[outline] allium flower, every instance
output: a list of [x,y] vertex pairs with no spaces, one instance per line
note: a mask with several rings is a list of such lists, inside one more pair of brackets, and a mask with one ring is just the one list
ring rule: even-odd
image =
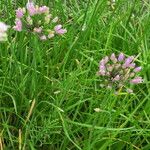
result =
[[[132,56],[125,58],[125,55],[122,53],[120,53],[118,57],[113,53],[109,57],[107,56],[102,59],[99,64],[99,68],[98,75],[102,76],[104,80],[103,86],[104,85],[108,88],[112,88],[116,91],[123,88],[124,87],[128,87],[130,83],[131,84],[138,84],[143,82],[143,81],[142,77],[137,76],[136,74],[141,71],[142,68],[141,67],[137,67],[135,62],[134,61],[135,58]],[[129,89],[125,90],[129,93],[132,93],[132,89],[127,88]]]
[[57,22],[59,21],[58,17],[53,17],[51,13],[50,15],[49,8],[50,7],[45,6],[41,6],[35,5],[32,1],[28,1],[28,2],[26,5],[26,7],[20,8],[19,7],[16,11],[16,15],[15,26],[12,28],[17,31],[22,31],[22,29],[25,31],[34,33],[34,34],[38,35],[38,37],[42,40],[44,40],[49,39],[53,37],[57,34],[58,35],[62,35],[66,33],[68,31],[65,29],[63,29],[62,25],[58,24]]
[[0,22],[0,41],[7,41],[7,33],[6,33],[9,27],[9,26],[2,22]]

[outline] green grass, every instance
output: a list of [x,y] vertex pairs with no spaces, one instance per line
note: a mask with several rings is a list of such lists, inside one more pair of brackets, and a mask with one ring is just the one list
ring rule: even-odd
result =
[[[57,0],[53,1],[47,0],[41,0],[36,3],[43,5],[48,5],[54,14],[58,14],[68,31],[63,37],[57,37],[46,42],[42,42],[32,35],[27,34],[23,32],[17,33],[11,30],[9,32],[9,40],[5,43],[0,43],[0,140],[0,147],[6,150],[102,150],[119,150],[124,149],[135,150],[150,150],[150,51],[150,4],[145,0],[117,0],[113,7],[109,6],[106,0]],[[126,94],[117,96],[112,92],[100,87],[101,80],[96,76],[99,60],[103,57],[112,53],[116,53],[123,52],[127,55],[139,55],[138,62],[143,68],[142,75],[145,81],[144,83],[133,87],[134,91],[133,95]],[[23,7],[27,1],[0,0],[0,10],[1,20],[12,26],[14,25],[15,11],[16,7]],[[95,112],[93,108],[100,108],[101,112]],[[35,99],[35,104],[32,109],[30,108]]]

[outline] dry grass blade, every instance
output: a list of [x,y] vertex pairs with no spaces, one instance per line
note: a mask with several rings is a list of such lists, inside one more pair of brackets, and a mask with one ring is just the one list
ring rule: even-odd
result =
[[35,104],[35,98],[32,102],[31,106],[26,119],[25,122],[25,124],[28,122],[33,111]]

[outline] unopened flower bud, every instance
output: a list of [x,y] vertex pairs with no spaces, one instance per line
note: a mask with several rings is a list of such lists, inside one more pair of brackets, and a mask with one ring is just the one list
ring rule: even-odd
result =
[[123,63],[123,68],[128,68],[129,67],[131,62],[133,61],[134,57],[132,56],[130,57],[129,57],[126,59],[124,65]]
[[39,38],[42,40],[46,40],[48,38],[44,35],[43,35]]
[[134,70],[134,72],[138,72],[141,71],[142,67],[136,67]]
[[56,17],[51,21],[54,23],[58,22],[58,19],[60,18]]
[[107,70],[111,72],[113,70],[114,66],[112,65],[107,65]]
[[126,93],[133,93],[133,91],[134,90],[130,89],[125,90],[128,92]]
[[116,77],[112,80],[115,81],[119,81],[120,79],[120,75],[116,75]]
[[118,59],[119,62],[123,61],[125,57],[123,53],[120,53]]
[[130,76],[131,78],[135,76],[135,73],[133,72],[129,74],[131,75]]
[[33,25],[33,21],[31,17],[29,15],[26,19],[28,24],[31,25]]
[[134,84],[138,84],[143,82],[143,81],[142,77],[137,77],[133,79],[130,81],[130,82]]
[[130,69],[131,68],[134,68],[135,67],[135,63],[133,63],[129,64]]
[[116,63],[117,61],[117,59],[114,53],[113,53],[110,58],[113,63]]

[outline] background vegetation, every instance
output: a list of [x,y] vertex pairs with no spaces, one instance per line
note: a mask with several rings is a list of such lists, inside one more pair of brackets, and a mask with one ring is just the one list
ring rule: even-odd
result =
[[[107,0],[37,0],[36,3],[40,5],[46,5],[50,7],[52,14],[58,15],[68,31],[62,38],[58,36],[50,40],[41,42],[38,38],[31,34],[24,32],[17,33],[11,30],[9,32],[9,38],[8,42],[0,44],[0,129],[0,146],[5,150],[65,150],[104,150],[108,149],[113,150],[129,149],[146,150],[150,150],[150,62],[150,4],[145,0],[118,0],[114,3]],[[100,78],[96,76],[99,60],[103,57],[112,53],[116,53],[123,52],[127,55],[139,55],[138,62],[143,68],[142,75],[145,81],[144,83],[133,87],[134,91],[132,95],[126,93],[122,95],[117,96],[110,91],[100,87],[101,82]],[[12,26],[14,25],[15,11],[18,7],[24,7],[27,1],[9,0],[0,0],[0,15],[1,20]],[[100,112],[95,112],[94,108],[100,108]]]

